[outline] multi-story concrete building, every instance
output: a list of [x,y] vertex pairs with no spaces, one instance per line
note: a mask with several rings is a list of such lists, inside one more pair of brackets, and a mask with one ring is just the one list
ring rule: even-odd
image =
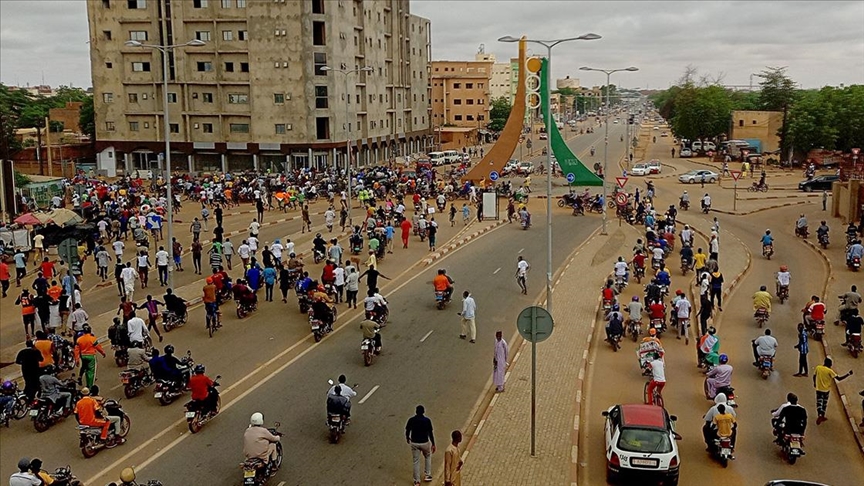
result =
[[495,54],[483,52],[481,46],[481,52],[475,55],[475,61],[489,61],[493,62],[489,85],[489,95],[490,103],[502,97],[507,98],[512,105],[515,92],[512,88],[511,75],[511,65],[509,62],[505,63],[496,62]]
[[[162,56],[160,51],[125,45],[129,39],[152,45],[182,44],[195,38],[205,42],[205,46],[174,49],[168,53],[168,98],[173,167],[199,171],[332,166],[344,167],[347,141],[352,140],[360,164],[381,163],[394,155],[421,151],[431,142],[428,83],[428,65],[431,37],[429,20],[410,15],[408,0],[87,0],[100,169],[156,168],[163,149]],[[374,71],[348,74],[348,92],[343,74],[323,69],[350,70],[371,66]]]
[[493,62],[489,61],[432,61],[430,77],[432,105],[432,123],[436,126],[452,126],[470,128],[483,128],[489,123],[488,115],[490,107],[489,88]]
[[564,78],[560,78],[556,80],[556,89],[573,89],[578,90],[580,87],[580,80],[577,78],[572,78],[568,76]]

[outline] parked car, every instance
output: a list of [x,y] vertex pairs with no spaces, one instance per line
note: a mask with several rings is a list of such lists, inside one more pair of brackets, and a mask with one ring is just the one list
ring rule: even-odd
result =
[[658,130],[659,132],[659,128],[658,126],[654,126],[653,129],[654,130]]
[[708,141],[704,141],[702,144],[702,149],[707,152],[708,151],[716,151],[716,146],[714,142]]
[[704,181],[707,183],[715,183],[719,178],[719,174],[709,170],[701,169],[699,170],[692,170],[679,176],[679,182],[692,184],[701,182],[704,175]]
[[692,152],[689,148],[684,148],[680,150],[679,156],[682,157],[692,157],[693,153]]
[[668,137],[668,132],[662,132],[661,135],[661,137]]
[[807,192],[811,192],[815,190],[823,191],[822,190],[828,191],[832,189],[833,182],[834,182],[840,179],[837,175],[824,175],[815,177],[811,180],[807,180],[803,181],[798,184],[798,189]]
[[636,163],[632,168],[629,173],[634,176],[642,176],[649,175],[650,169],[646,163]]
[[515,159],[510,159],[505,165],[502,170],[501,175],[506,175],[514,173],[517,171],[519,165],[519,161]]
[[546,140],[548,137],[546,133],[540,133],[539,135],[539,139],[542,140]]
[[662,171],[662,166],[661,162],[657,159],[651,159],[647,164],[649,168],[649,174],[660,174]]
[[620,478],[627,476],[638,478],[640,484],[653,480],[666,485],[677,486],[679,478],[680,460],[676,440],[682,438],[674,431],[675,416],[670,416],[661,406],[637,404],[614,405],[602,413],[605,418],[605,446],[607,465],[607,482],[614,483]]
[[522,161],[524,162],[519,163],[516,173],[519,175],[528,175],[534,173],[534,167],[533,163],[526,161]]
[[702,150],[702,142],[699,140],[697,140],[692,142],[691,147],[692,151],[695,152]]

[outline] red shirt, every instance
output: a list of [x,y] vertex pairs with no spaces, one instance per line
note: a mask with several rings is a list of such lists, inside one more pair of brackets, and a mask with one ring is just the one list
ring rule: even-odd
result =
[[606,300],[612,300],[614,297],[614,291],[610,288],[604,288],[602,292],[603,298]]
[[809,309],[810,313],[811,320],[824,320],[826,308],[824,303],[818,302],[811,305]]
[[409,233],[412,227],[412,223],[408,220],[404,219],[400,225],[402,231],[402,235],[403,237],[408,236]]
[[10,274],[8,265],[4,262],[0,262],[0,281],[6,281],[10,280]]
[[637,267],[644,268],[646,259],[645,255],[641,254],[636,254],[633,258],[634,265]]
[[206,399],[209,393],[209,388],[215,383],[205,375],[201,374],[196,374],[189,378],[189,387],[191,391],[191,398],[194,400],[202,400]]
[[43,277],[50,280],[54,275],[54,263],[49,261],[41,264],[40,268],[43,274]]
[[658,303],[654,303],[649,306],[649,312],[650,318],[655,319],[663,319],[665,312],[665,305]]

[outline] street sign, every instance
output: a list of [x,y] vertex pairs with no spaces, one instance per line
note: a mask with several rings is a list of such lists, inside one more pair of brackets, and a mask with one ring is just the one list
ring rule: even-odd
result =
[[741,171],[731,170],[730,173],[733,179],[733,180],[737,182],[742,173]]
[[535,343],[544,341],[551,336],[554,327],[552,316],[544,308],[536,306],[530,306],[523,309],[517,317],[517,329],[521,336],[528,341]]
[[615,180],[619,187],[623,189],[626,184],[628,180],[628,178],[626,177],[616,177]]
[[493,182],[498,180],[499,178],[499,173],[496,171],[491,171],[489,177],[490,180],[493,181]]
[[574,173],[568,173],[566,177],[567,181],[571,184],[574,183],[576,178]]
[[616,195],[616,203],[621,206],[625,206],[627,204],[628,200],[628,194],[626,193],[621,192]]

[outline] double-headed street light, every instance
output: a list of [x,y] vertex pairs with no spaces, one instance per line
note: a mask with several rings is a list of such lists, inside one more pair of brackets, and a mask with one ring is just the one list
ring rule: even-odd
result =
[[602,72],[607,75],[605,113],[604,157],[603,170],[603,213],[601,234],[607,235],[607,213],[608,201],[606,178],[608,175],[608,141],[609,106],[610,84],[610,78],[612,73],[627,71],[632,72],[640,70],[632,66],[626,68],[607,70],[583,66],[578,69],[585,71],[593,71]]
[[[551,201],[552,191],[551,175],[552,171],[552,159],[551,137],[547,136],[547,176],[546,181],[547,201],[547,254],[546,297],[546,310],[552,315],[552,205]],[[576,37],[551,40],[542,40],[524,39],[528,43],[539,44],[547,48],[546,97],[547,101],[546,118],[546,125],[547,129],[552,126],[551,105],[551,66],[552,48],[561,43],[580,40],[594,40],[602,38],[599,34],[589,33]],[[518,43],[521,39],[511,36],[506,36],[498,39],[499,42]],[[524,65],[519,67],[524,70]]]
[[[125,45],[129,47],[146,48],[160,51],[162,55],[163,97],[163,129],[165,145],[165,165],[167,185],[167,206],[168,244],[171,249],[168,254],[173,255],[173,200],[172,189],[169,112],[168,101],[168,58],[169,52],[185,47],[200,47],[205,45],[205,41],[194,39],[182,44],[170,45],[158,45],[144,44],[136,40],[125,41]],[[174,272],[169,264],[168,283],[169,287],[174,288]]]
[[[324,66],[319,69],[325,72],[330,71],[343,74],[345,79],[346,118],[345,122],[346,142],[346,168],[347,190],[347,219],[350,226],[351,224],[351,176],[351,150],[350,109],[349,74],[363,72],[371,72],[375,70],[371,67],[364,67],[350,70],[342,69],[336,69],[329,66]],[[335,158],[334,156],[334,173],[338,174]]]

